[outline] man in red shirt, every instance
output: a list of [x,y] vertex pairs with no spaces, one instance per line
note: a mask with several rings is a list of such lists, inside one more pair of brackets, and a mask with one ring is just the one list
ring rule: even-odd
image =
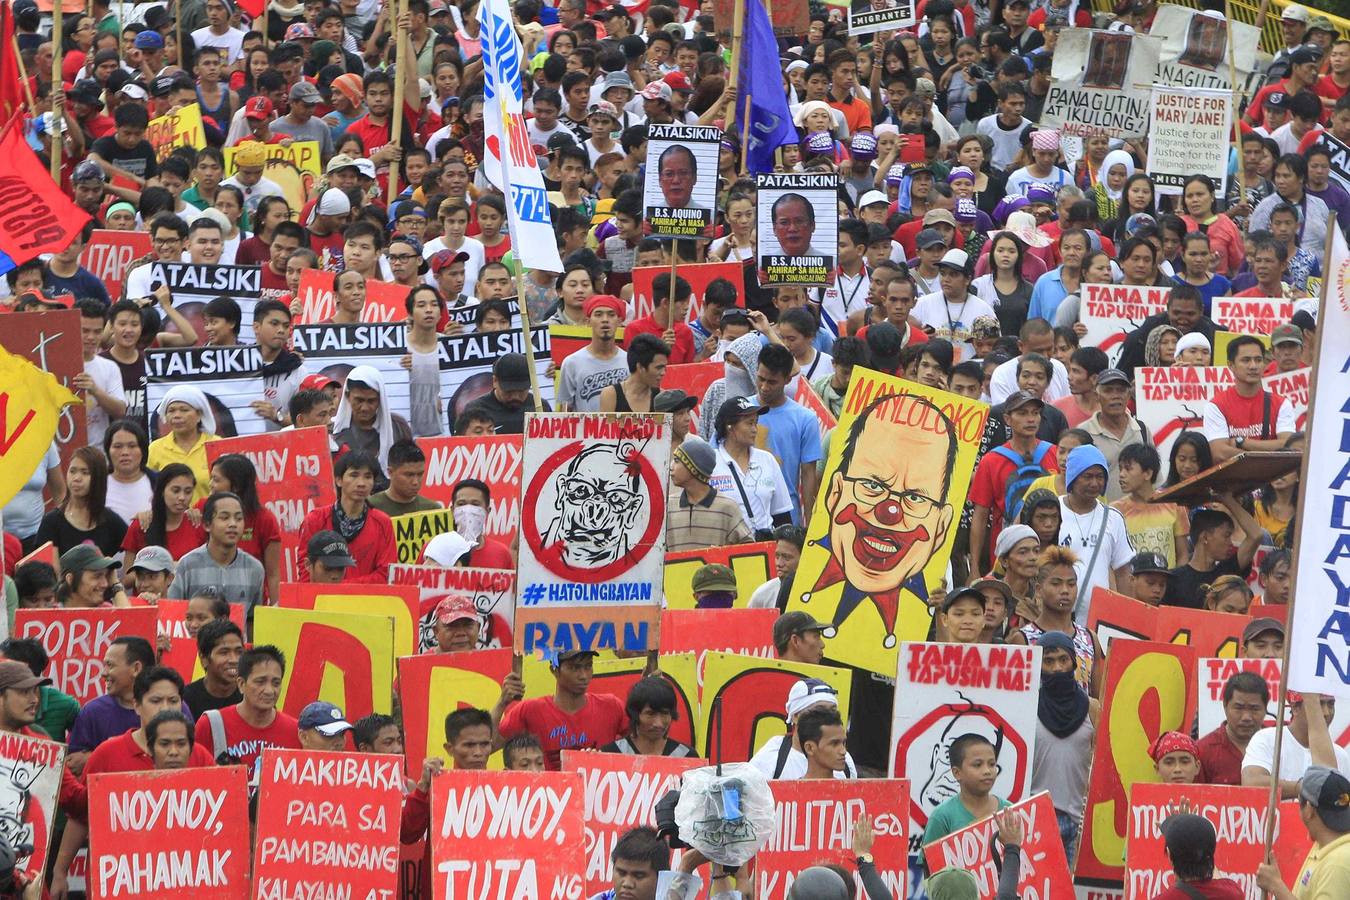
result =
[[831,82],[826,101],[832,108],[840,111],[843,115],[850,134],[855,134],[861,131],[870,131],[872,127],[871,112],[867,103],[854,94],[857,78],[857,62],[853,51],[843,48],[831,53],[827,61],[830,71]]
[[331,529],[344,537],[355,565],[348,570],[346,577],[348,583],[387,584],[390,564],[398,562],[393,526],[389,516],[368,504],[380,468],[378,461],[369,451],[349,449],[337,462],[335,469],[339,498],[335,504],[315,508],[303,520],[300,531],[299,581],[308,581],[309,569],[306,564],[309,540],[320,532]]
[[[103,741],[91,753],[85,765],[83,777],[102,772],[120,772],[153,769],[153,764],[146,733],[146,725],[162,710],[182,710],[183,679],[175,670],[164,666],[157,666],[141,672],[136,678],[134,688],[134,708],[141,722],[140,726]],[[209,766],[215,763],[207,748],[197,745],[193,751],[189,766]]]
[[1216,393],[1206,405],[1203,414],[1203,429],[1215,461],[1221,462],[1248,450],[1286,450],[1288,439],[1296,432],[1296,419],[1292,407],[1282,396],[1263,389],[1262,376],[1265,365],[1263,343],[1253,335],[1240,335],[1231,341],[1227,350],[1228,364],[1234,375],[1234,385]]
[[1289,54],[1290,72],[1288,77],[1280,81],[1262,88],[1254,97],[1246,112],[1246,121],[1255,126],[1263,126],[1264,122],[1265,101],[1268,96],[1275,93],[1282,93],[1291,97],[1302,90],[1313,90],[1318,80],[1317,64],[1320,58],[1320,52],[1314,48],[1301,46]]
[[524,685],[519,675],[511,673],[504,679],[500,699],[492,711],[493,723],[499,723],[494,747],[498,747],[517,734],[528,732],[539,738],[544,751],[546,768],[551,771],[559,771],[561,750],[595,749],[615,741],[626,733],[626,719],[623,700],[611,694],[587,693],[593,674],[594,651],[574,650],[559,653],[550,669],[556,680],[555,695],[522,700]]
[[1329,113],[1336,102],[1350,90],[1350,40],[1340,39],[1331,45],[1328,58],[1329,72],[1319,78],[1314,89],[1318,96],[1323,98],[1324,114]]
[[1242,671],[1229,678],[1222,688],[1222,701],[1225,718],[1224,723],[1198,740],[1199,758],[1202,768],[1200,781],[1207,784],[1242,785],[1242,762],[1250,739],[1263,727],[1269,699],[1269,688],[1264,678],[1255,672]]
[[[349,125],[345,134],[358,136],[362,141],[368,157],[381,176],[387,177],[389,163],[398,161],[401,157],[399,146],[390,146],[390,133],[393,102],[393,79],[386,72],[376,71],[364,76],[363,87],[367,114]],[[422,101],[417,66],[407,66],[405,74],[404,107],[404,128],[418,120]],[[399,28],[405,31],[408,27],[408,13],[399,19]],[[414,146],[410,140],[404,139],[403,146]]]
[[299,739],[297,720],[277,709],[286,663],[283,653],[272,644],[250,648],[241,655],[237,666],[243,699],[237,705],[207,712],[196,722],[195,743],[205,747],[218,762],[225,756],[230,764],[241,764],[252,770],[266,748],[303,749]]
[[685,321],[692,292],[689,282],[679,275],[674,276],[674,287],[672,293],[671,272],[662,272],[653,279],[652,288],[653,311],[650,315],[630,321],[624,327],[626,338],[630,343],[637,334],[651,334],[663,340],[671,350],[669,364],[693,363],[695,356],[695,345],[693,333]]
[[297,223],[290,221],[282,221],[275,226],[272,241],[269,247],[269,263],[261,269],[261,299],[279,299],[283,296],[289,294],[286,272],[291,255],[302,247],[305,241],[305,230]]

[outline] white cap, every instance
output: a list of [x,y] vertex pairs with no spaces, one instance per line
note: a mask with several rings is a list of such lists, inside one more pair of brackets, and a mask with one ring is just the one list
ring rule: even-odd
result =
[[1197,331],[1193,331],[1181,336],[1178,341],[1173,354],[1178,356],[1184,351],[1189,349],[1202,347],[1207,351],[1213,352],[1208,340],[1204,335]]
[[421,99],[430,99],[433,95],[433,89],[432,84],[426,79],[419,79],[419,91]]
[[312,224],[318,215],[346,215],[350,213],[351,207],[350,201],[345,192],[337,188],[328,188],[322,192],[312,208],[306,225]]
[[863,194],[858,201],[858,208],[860,209],[873,204],[880,203],[889,205],[889,201],[885,194],[876,190],[872,190]]
[[359,174],[372,179],[376,179],[376,169],[374,163],[370,160],[366,158],[361,158],[354,161]]
[[199,212],[198,218],[204,218],[212,221],[219,225],[223,233],[228,232],[232,226],[225,214],[219,210],[213,207],[209,207]]
[[462,536],[453,531],[444,533],[434,536],[425,546],[423,553],[423,558],[426,563],[437,565],[448,568],[455,566],[464,555],[472,549],[472,544]]
[[141,101],[147,100],[149,95],[143,87],[134,83],[127,83],[117,92],[134,100]]
[[968,255],[963,249],[953,248],[946,252],[937,265],[958,268],[966,272],[968,265]]
[[1289,4],[1283,11],[1280,18],[1305,23],[1307,23],[1310,17],[1309,10],[1304,6],[1297,4]]
[[824,681],[812,677],[795,682],[791,688],[785,706],[786,719],[790,722],[795,720],[799,714],[809,708],[823,703],[838,706],[837,691]]

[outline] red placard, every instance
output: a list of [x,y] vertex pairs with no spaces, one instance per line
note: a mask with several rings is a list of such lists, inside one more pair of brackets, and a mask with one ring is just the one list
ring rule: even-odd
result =
[[1094,587],[1091,596],[1088,621],[1088,628],[1095,634],[1104,653],[1108,653],[1110,642],[1117,639],[1140,640],[1149,640],[1153,638],[1157,609],[1145,603],[1101,587]]
[[103,282],[110,297],[115,299],[121,296],[124,277],[129,264],[134,260],[147,255],[151,252],[151,235],[145,231],[124,231],[96,229],[80,255],[80,264]]
[[[298,291],[301,304],[300,314],[294,319],[294,324],[318,324],[331,320],[335,310],[335,273],[320,269],[307,269],[302,272]],[[404,301],[410,289],[404,286],[374,279],[366,279],[366,298],[359,318],[362,323],[374,323],[400,321],[409,317]]]
[[1288,607],[1284,604],[1269,604],[1254,603],[1249,608],[1248,613],[1251,618],[1260,618],[1267,617],[1274,618],[1278,621],[1287,623],[1288,615]]
[[[676,273],[690,284],[692,291],[685,322],[692,322],[701,314],[703,307],[703,298],[709,284],[719,278],[727,280],[734,286],[739,307],[744,307],[744,266],[738,262],[721,262],[678,266]],[[653,309],[653,281],[657,275],[672,272],[668,266],[653,267],[638,267],[633,270],[633,289],[628,321],[635,320],[650,315]]]
[[[709,361],[705,362],[669,365],[662,381],[662,390],[682,389],[689,396],[697,398],[698,402],[691,412],[690,432],[697,435],[699,419],[702,413],[702,402],[708,387],[715,381],[724,377],[725,369],[723,363]],[[705,439],[710,436],[702,435]]]
[[42,562],[51,566],[60,575],[59,555],[54,544],[49,541],[37,547],[32,552],[17,561],[16,568],[30,562]]
[[304,518],[314,508],[337,502],[329,438],[325,428],[314,427],[223,439],[206,444],[208,463],[212,464],[223,455],[236,453],[248,456],[258,474],[257,487],[260,500],[276,517],[281,530],[282,552],[281,581],[295,581],[299,576],[299,531]]
[[267,749],[262,753],[253,865],[256,897],[393,897],[398,885],[399,832],[403,787],[401,757],[395,755]]
[[[655,826],[655,804],[671,789],[678,788],[681,775],[689,769],[705,765],[707,761],[692,757],[681,758],[631,755],[564,750],[561,754],[561,771],[580,773],[584,783],[584,807],[586,874],[586,895],[594,895],[613,887],[612,851],[618,839],[630,829],[641,826]],[[677,861],[680,851],[676,850],[671,865]]]
[[89,777],[89,859],[87,891],[91,900],[134,898],[141,900],[201,900],[205,898],[243,898],[249,896],[249,831],[247,777],[243,766],[97,774]]
[[[4,328],[0,330],[0,345],[10,352],[26,359],[45,371],[52,373],[63,386],[69,388],[74,377],[84,372],[82,343],[80,331],[81,313],[77,310],[43,311],[5,317]],[[87,443],[85,406],[73,405],[62,409],[59,417],[56,438],[61,458],[61,469],[65,470],[74,451]],[[86,403],[93,402],[86,395]]]
[[660,647],[661,654],[695,653],[699,685],[702,686],[705,657],[710,652],[723,652],[771,659],[776,655],[772,637],[773,624],[780,614],[777,609],[668,609],[662,612]]
[[1157,608],[1154,629],[1154,639],[1161,642],[1184,644],[1194,647],[1199,657],[1215,657],[1234,658],[1240,654],[1242,631],[1251,620],[1250,616],[1204,610],[1165,606]]
[[472,437],[453,437],[419,438],[417,442],[427,456],[427,469],[421,495],[449,509],[452,505],[452,493],[456,484],[467,478],[483,481],[491,490],[491,505],[485,526],[485,536],[510,544],[519,528],[521,468],[523,457],[523,436],[519,434]]
[[799,387],[794,398],[797,403],[807,409],[815,415],[819,424],[819,429],[822,440],[829,431],[837,426],[837,420],[809,383],[802,378],[799,382]]
[[584,791],[580,774],[548,772],[450,770],[432,781],[432,881],[435,900],[474,896],[576,898],[584,896],[585,873],[584,842]]
[[853,869],[852,826],[862,815],[872,818],[875,837],[873,852],[878,872],[892,897],[904,900],[909,879],[907,826],[908,816],[906,807],[910,789],[908,781],[901,779],[774,780],[771,785],[776,811],[776,828],[754,859],[756,900],[783,900],[797,873],[811,866],[830,863]]
[[457,566],[448,568],[432,565],[393,564],[390,569],[390,584],[415,586],[419,593],[418,622],[418,652],[436,649],[433,616],[436,605],[448,596],[457,595],[471,598],[480,618],[479,649],[513,646],[514,596],[515,573],[511,571]]
[[447,714],[461,708],[491,709],[499,699],[501,682],[511,670],[513,658],[509,648],[449,653],[430,653],[398,659],[398,691],[405,735],[405,755],[409,777],[419,777],[424,760],[429,756],[443,756],[444,732],[442,727]]
[[[160,599],[153,608],[157,616],[157,634],[159,638],[167,638],[170,647],[159,655],[160,664],[174,668],[188,684],[196,680],[203,674],[194,633],[189,632],[186,619],[189,600]],[[245,608],[239,604],[230,604],[230,618],[245,634]]]
[[1118,642],[1108,657],[1100,717],[1083,822],[1083,832],[1075,873],[1077,885],[1104,887],[1118,885],[1124,875],[1123,864],[1130,808],[1129,792],[1136,783],[1152,781],[1156,777],[1154,764],[1148,753],[1149,744],[1165,731],[1189,731],[1195,715],[1196,695],[1195,686],[1198,655],[1193,647],[1177,644],[1127,640]]
[[14,632],[17,637],[39,639],[51,660],[45,675],[53,680],[53,686],[75,698],[82,706],[105,693],[102,678],[104,656],[113,640],[120,637],[137,636],[145,638],[154,647],[156,640],[156,610],[152,607],[135,608],[63,609],[20,609],[16,611]]
[[[1043,900],[1073,900],[1075,895],[1053,805],[1048,793],[1042,792],[1011,806],[1021,819],[1024,835],[1021,851],[1021,867],[1017,893],[1021,897]],[[998,873],[991,855],[991,843],[995,825],[994,818],[987,818],[924,846],[924,855],[930,873],[950,867],[967,869],[975,875],[981,900],[993,900],[997,893]]]

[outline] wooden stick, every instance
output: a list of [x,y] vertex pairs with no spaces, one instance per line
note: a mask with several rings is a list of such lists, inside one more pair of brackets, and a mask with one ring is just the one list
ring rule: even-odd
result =
[[[398,26],[398,22],[407,7],[407,0],[403,0],[399,4],[393,30],[396,51],[394,68],[395,74],[393,109],[390,119],[390,143],[402,149],[401,140],[401,133],[403,121],[404,89],[406,74],[402,67],[408,64],[416,65],[416,60],[405,59],[405,51],[407,47],[402,30]],[[398,185],[399,159],[391,162],[388,179],[388,204],[391,208],[398,194]],[[392,4],[397,0],[387,0]]]
[[736,4],[734,14],[732,36],[730,70],[728,78],[729,87],[735,92],[739,82],[740,59],[742,50],[746,0],[735,0]]
[[16,34],[11,37],[13,49],[20,73],[23,90],[29,107],[30,115],[35,119],[38,115],[37,109],[25,63],[20,52]]
[[1233,106],[1232,126],[1238,137],[1236,142],[1237,156],[1236,162],[1237,170],[1238,196],[1240,203],[1245,197],[1245,168],[1243,156],[1240,124],[1242,91],[1237,80],[1235,61],[1235,38],[1231,0],[1225,0],[1227,54]]
[[52,76],[51,86],[52,96],[52,127],[48,134],[51,140],[50,167],[51,178],[60,186],[61,154],[64,144],[56,131],[57,125],[57,105],[55,101],[56,92],[62,90],[63,81],[61,72],[64,54],[62,48],[63,17],[62,0],[55,0],[53,7],[53,27],[51,40],[53,51]]
[[752,96],[748,93],[745,98],[742,128],[740,173],[743,177],[748,171],[748,149],[749,134],[752,110]]

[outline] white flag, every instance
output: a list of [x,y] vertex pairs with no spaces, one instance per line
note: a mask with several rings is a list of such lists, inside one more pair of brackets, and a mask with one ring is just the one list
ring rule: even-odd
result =
[[1307,478],[1300,488],[1304,500],[1297,524],[1298,565],[1295,602],[1289,638],[1293,651],[1289,658],[1288,685],[1291,690],[1350,698],[1350,339],[1350,252],[1339,228],[1334,228],[1332,252],[1325,266],[1326,288],[1317,326],[1321,339],[1318,357],[1313,363],[1314,391],[1306,438]]
[[545,187],[524,119],[522,78],[523,48],[514,30],[508,0],[485,0],[479,8],[485,81],[484,92],[485,174],[493,184],[502,187],[507,197],[508,222],[514,253],[519,264],[527,268],[558,272],[562,271]]

